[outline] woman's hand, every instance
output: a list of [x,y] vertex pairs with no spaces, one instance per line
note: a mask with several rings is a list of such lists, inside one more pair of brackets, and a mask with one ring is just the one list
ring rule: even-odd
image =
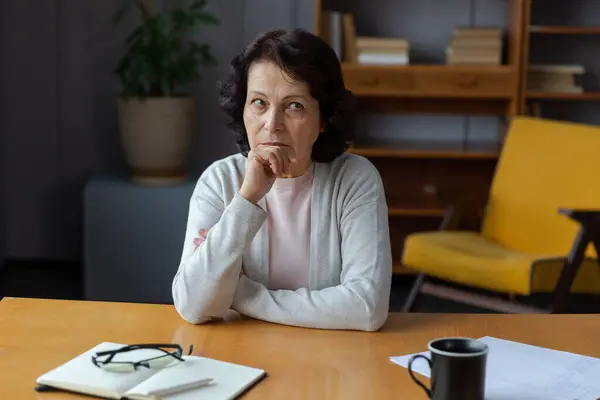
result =
[[256,204],[260,199],[268,193],[276,178],[287,178],[291,177],[290,168],[292,163],[295,162],[295,155],[293,149],[288,146],[282,146],[262,145],[250,150],[248,157],[248,162],[244,179],[239,193],[249,201]]

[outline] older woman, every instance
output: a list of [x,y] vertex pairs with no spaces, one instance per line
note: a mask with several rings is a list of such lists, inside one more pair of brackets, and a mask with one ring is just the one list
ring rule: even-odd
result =
[[346,153],[348,140],[352,134],[352,95],[345,88],[339,62],[333,50],[319,37],[303,30],[278,30],[262,34],[232,61],[229,77],[220,87],[220,104],[236,137],[240,153],[215,162],[199,178],[191,199],[181,262],[172,286],[175,308],[185,320],[195,324],[222,318],[231,309],[250,317],[282,324],[325,329],[378,330],[387,319],[392,273],[387,208],[382,182],[376,168],[366,158]]

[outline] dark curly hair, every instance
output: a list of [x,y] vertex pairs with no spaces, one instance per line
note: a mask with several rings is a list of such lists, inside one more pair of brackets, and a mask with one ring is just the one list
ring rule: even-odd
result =
[[244,105],[246,101],[248,70],[252,63],[261,60],[268,60],[275,63],[292,78],[307,83],[311,94],[319,103],[321,122],[323,129],[313,146],[311,158],[316,162],[330,162],[345,152],[348,148],[354,133],[354,98],[351,92],[345,88],[340,63],[333,49],[321,38],[307,31],[301,29],[269,31],[260,35],[232,60],[228,77],[219,83],[219,105],[227,117],[227,126],[233,131],[238,147],[243,154],[247,157],[250,147],[243,119]]

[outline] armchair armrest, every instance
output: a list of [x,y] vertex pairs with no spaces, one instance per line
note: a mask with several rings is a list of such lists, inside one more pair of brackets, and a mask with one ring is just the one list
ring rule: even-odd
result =
[[[584,258],[590,241],[595,248],[596,254],[600,256],[600,209],[583,209],[559,208],[558,213],[566,216],[579,223],[580,226],[563,267],[555,291],[555,297],[553,303],[554,312],[560,312],[564,306],[572,284]],[[600,266],[600,258],[597,259]]]
[[584,226],[586,229],[596,230],[600,229],[600,209],[581,209],[563,208],[559,208],[558,211],[559,213],[568,217]]

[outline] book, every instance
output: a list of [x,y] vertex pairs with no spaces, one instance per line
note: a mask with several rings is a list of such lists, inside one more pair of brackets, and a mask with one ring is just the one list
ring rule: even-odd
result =
[[[145,399],[190,400],[200,397],[221,400],[235,399],[267,375],[264,370],[199,356],[183,356],[185,362],[178,362],[174,365],[160,369],[150,369],[142,367],[132,372],[116,372],[97,367],[92,362],[92,357],[96,352],[116,349],[125,345],[111,342],[103,342],[59,366],[37,377],[38,390],[59,390],[110,399],[122,399],[141,400]],[[181,391],[177,393],[157,396],[156,394],[166,389],[185,385],[203,379],[211,379],[210,383],[199,387]],[[148,357],[148,352],[155,351],[150,349],[135,350],[136,359],[128,361],[142,360]]]
[[359,64],[382,65],[408,65],[410,62],[410,44],[407,39],[394,37],[367,37],[363,36],[356,39],[357,61]]
[[362,52],[358,54],[358,64],[381,65],[409,65],[409,56],[406,54],[372,53],[364,53]]
[[534,91],[554,92],[565,93],[584,93],[583,86],[577,85],[575,76],[586,73],[584,67],[579,65],[564,65],[542,64],[529,65],[527,72],[527,89]]
[[453,33],[455,37],[476,37],[480,38],[484,37],[489,38],[494,38],[498,39],[502,37],[503,33],[503,28],[497,27],[472,27],[458,26],[454,28]]
[[356,45],[360,50],[369,48],[378,47],[393,48],[399,50],[407,50],[409,46],[409,42],[406,38],[388,37],[379,37],[359,36],[356,40]]
[[342,18],[343,32],[343,44],[344,50],[343,59],[347,62],[356,63],[358,58],[357,54],[356,37],[356,29],[354,17],[351,13],[345,13]]
[[322,32],[321,37],[330,45],[337,55],[339,60],[343,60],[343,14],[338,11],[323,11],[323,17],[321,23],[321,30]]
[[552,64],[530,64],[528,67],[528,72],[538,72],[561,73],[567,73],[580,75],[585,73],[585,68],[581,65],[574,65]]
[[448,46],[445,51],[447,64],[498,65],[502,64],[503,43],[502,34],[502,30],[497,28],[456,28]]

